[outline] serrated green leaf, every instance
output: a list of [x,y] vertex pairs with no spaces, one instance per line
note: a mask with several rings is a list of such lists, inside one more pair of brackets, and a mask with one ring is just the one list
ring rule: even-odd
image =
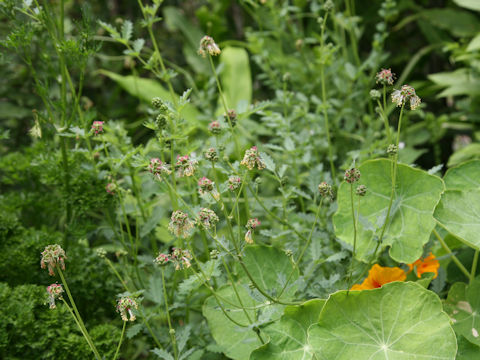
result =
[[276,166],[274,161],[267,153],[263,152],[261,152],[260,155],[261,158],[265,164],[266,167],[269,171],[274,172],[275,172]]
[[166,360],[174,360],[174,357],[168,352],[162,349],[154,348],[156,349],[151,350],[151,352],[152,352],[160,358]]
[[128,339],[130,339],[134,337],[142,330],[144,325],[140,323],[136,323],[128,327],[126,331],[126,335]]
[[123,38],[125,41],[129,41],[132,35],[133,27],[133,25],[131,21],[127,20],[124,20],[121,29],[122,40]]
[[132,45],[133,48],[136,53],[140,54],[140,53],[143,48],[145,41],[144,39],[140,38],[134,41]]
[[[444,187],[441,179],[426,172],[403,164],[398,164],[397,169],[396,187],[389,218],[385,231],[381,247],[390,246],[390,256],[397,261],[405,263],[412,263],[422,255],[423,247],[428,241],[435,224],[433,213]],[[368,261],[371,257],[381,233],[390,201],[391,189],[391,160],[379,159],[368,161],[360,166],[361,176],[359,184],[364,184],[367,188],[367,194],[360,199],[360,209],[357,226],[357,257],[363,261]],[[335,232],[338,238],[352,245],[354,237],[351,209],[350,184],[343,182],[340,186],[338,192],[338,209],[333,218]],[[355,207],[358,203],[354,197]]]
[[457,348],[455,335],[450,325],[449,317],[442,311],[441,301],[435,294],[412,282],[393,282],[375,290],[353,291],[339,291],[329,297],[321,313],[319,323],[311,326],[308,331],[308,341],[318,359],[354,360],[403,360],[420,359],[424,360],[435,359],[454,360]]

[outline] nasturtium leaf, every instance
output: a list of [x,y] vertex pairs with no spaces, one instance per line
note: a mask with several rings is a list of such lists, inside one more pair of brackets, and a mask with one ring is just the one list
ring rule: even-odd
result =
[[[298,278],[298,268],[294,269],[290,260],[282,251],[276,248],[268,246],[253,245],[246,247],[244,252],[243,261],[250,274],[257,285],[271,296],[275,298],[279,298],[283,300],[291,299],[294,295],[297,289],[296,281]],[[286,283],[288,277],[290,280]]]
[[439,224],[460,240],[470,246],[476,249],[480,249],[480,188],[465,191],[455,190],[448,190],[443,194],[440,202],[436,207],[434,215]]
[[480,278],[476,278],[472,284],[467,286],[465,283],[456,283],[451,287],[446,301],[445,302],[445,311],[449,314],[452,319],[455,332],[463,336],[469,341],[475,345],[480,346]]
[[[232,359],[239,360],[245,360],[249,359],[250,353],[262,344],[260,340],[250,325],[250,323],[257,321],[255,307],[261,305],[251,297],[243,286],[237,284],[236,289],[240,298],[240,302],[232,286],[228,286],[217,291],[217,299],[213,295],[205,301],[203,308],[203,314],[206,318],[213,337],[225,355]],[[231,321],[223,312],[216,300],[218,299],[230,318],[242,325],[246,325],[247,327],[240,326]],[[262,335],[267,342],[265,335]],[[246,308],[242,310],[242,306]]]
[[311,326],[308,331],[308,341],[317,359],[356,360],[403,360],[420,359],[424,360],[435,359],[454,360],[457,348],[455,333],[451,327],[449,318],[442,310],[442,304],[437,295],[413,282],[392,282],[378,289],[359,291],[338,291],[329,297],[320,315],[319,323]]
[[480,189],[480,160],[472,160],[459,165],[449,169],[446,173],[444,177],[445,186],[447,190],[458,190],[465,191],[473,189]]
[[467,340],[462,336],[458,336],[457,339],[458,344],[458,348],[456,360],[478,360],[480,356],[480,347],[473,344]]
[[[390,257],[399,262],[412,263],[422,256],[423,245],[428,242],[431,232],[435,226],[433,212],[445,187],[441,179],[422,170],[402,164],[397,165],[396,187],[389,217],[381,247],[390,246]],[[392,169],[392,161],[385,159],[367,161],[359,167],[362,175],[358,184],[367,185],[367,194],[360,198],[360,208],[357,226],[357,257],[363,261],[369,261],[380,237],[387,212],[391,193]],[[340,186],[338,192],[338,209],[333,218],[336,236],[352,246],[354,239],[354,231],[351,207],[350,184],[343,182]],[[358,198],[354,194],[354,205],[358,213]],[[354,192],[357,185],[354,183]]]
[[267,360],[271,359],[286,360],[310,360],[313,356],[311,349],[307,342],[307,331],[309,326],[317,322],[321,311],[325,303],[324,299],[314,299],[306,302],[300,305],[292,306],[287,306],[281,319],[264,328],[263,331],[270,336],[270,342],[252,353],[250,360]]

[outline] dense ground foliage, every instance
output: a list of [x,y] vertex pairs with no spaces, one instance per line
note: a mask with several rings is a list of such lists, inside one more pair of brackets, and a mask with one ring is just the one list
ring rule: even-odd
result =
[[480,278],[476,277],[480,246],[480,116],[480,2],[473,0],[367,0],[259,0],[145,1],[7,0],[0,2],[0,120],[0,355],[1,359],[285,359],[464,359],[480,359]]

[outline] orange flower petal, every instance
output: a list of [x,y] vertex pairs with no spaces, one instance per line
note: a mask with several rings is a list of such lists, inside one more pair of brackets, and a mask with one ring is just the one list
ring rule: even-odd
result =
[[406,279],[406,275],[404,271],[400,268],[396,267],[383,267],[377,264],[376,264],[370,269],[368,277],[364,280],[362,284],[357,284],[352,287],[351,290],[362,290],[378,288],[387,283],[395,281],[403,281]]

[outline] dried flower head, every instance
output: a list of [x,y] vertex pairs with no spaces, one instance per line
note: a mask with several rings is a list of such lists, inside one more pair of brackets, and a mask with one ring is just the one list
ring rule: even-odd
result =
[[155,263],[158,265],[163,266],[167,264],[170,260],[170,256],[168,254],[160,253],[159,254],[154,260],[154,264]]
[[50,285],[46,288],[46,290],[48,294],[48,301],[50,309],[55,309],[56,307],[55,300],[58,299],[62,300],[62,294],[64,291],[62,285],[60,284],[55,283]]
[[114,195],[116,193],[117,187],[116,183],[110,182],[112,183],[108,183],[105,188],[107,193],[111,194],[109,195]]
[[258,169],[261,170],[265,168],[265,164],[263,160],[261,158],[259,154],[258,150],[256,146],[253,146],[253,147],[247,150],[246,151],[243,159],[240,164],[247,167],[249,170],[253,170],[256,165]]
[[359,185],[356,189],[356,195],[361,196],[365,196],[367,191],[367,187],[364,185]]
[[230,109],[226,114],[224,114],[224,121],[231,125],[232,128],[236,126],[237,120],[237,114],[235,110],[234,109]]
[[221,133],[222,131],[221,124],[217,121],[213,120],[215,121],[210,122],[208,127],[210,132],[215,135],[217,135]]
[[248,220],[246,225],[247,231],[245,235],[245,241],[250,244],[253,243],[253,239],[252,234],[255,229],[261,224],[259,220],[257,218],[253,218]]
[[357,168],[352,168],[345,171],[344,179],[346,182],[351,184],[357,182],[360,178],[361,175],[360,172]]
[[213,182],[209,179],[205,177],[202,177],[198,182],[199,189],[198,190],[199,194],[202,196],[209,194],[216,200],[220,199],[219,198],[219,194],[215,188],[215,183]]
[[179,210],[177,210],[172,213],[171,220],[168,226],[169,231],[173,233],[176,237],[186,238],[192,235],[192,230],[194,227],[194,222],[188,218],[187,214]]
[[215,42],[213,38],[209,36],[204,36],[200,41],[200,46],[198,50],[198,54],[205,58],[208,53],[211,56],[216,56],[220,54],[221,52],[220,48],[218,46]]
[[49,275],[55,275],[54,269],[58,266],[63,270],[65,270],[65,265],[64,260],[67,259],[65,252],[58,244],[53,245],[48,245],[41,254],[42,255],[41,262],[41,268],[44,269],[48,266]]
[[393,85],[394,81],[395,75],[396,74],[392,73],[391,69],[382,69],[381,71],[376,74],[376,82],[381,84],[384,85]]
[[94,121],[92,125],[91,129],[94,133],[96,135],[103,133],[103,126],[104,122],[102,121]]
[[206,229],[210,228],[218,223],[219,219],[219,218],[214,211],[207,208],[203,208],[199,211],[198,215],[199,223],[203,225]]
[[408,101],[412,111],[418,108],[422,100],[417,96],[414,88],[408,85],[403,85],[400,90],[393,91],[391,95],[392,101],[394,103],[399,107],[406,105]]
[[219,159],[218,154],[216,149],[212,147],[213,148],[209,148],[204,152],[204,156],[206,160],[213,162],[217,162]]
[[325,182],[323,182],[318,185],[318,189],[321,196],[325,198],[333,198],[333,193],[332,186]]
[[160,159],[156,158],[152,158],[148,166],[148,170],[153,174],[155,178],[161,181],[162,179],[162,175],[169,175],[171,174],[171,170],[169,168],[168,164],[163,163]]
[[177,248],[173,248],[173,250],[171,254],[170,253],[171,260],[175,265],[175,270],[185,269],[190,267],[191,266],[191,262],[189,261],[193,258],[188,250],[184,250]]
[[177,161],[175,167],[177,171],[177,176],[180,177],[187,177],[191,176],[195,173],[197,161],[195,160],[189,159],[191,158],[187,155],[183,155],[185,156],[177,156]]
[[228,188],[232,191],[236,190],[236,189],[240,188],[240,187],[242,183],[242,179],[238,176],[233,175],[228,177]]
[[[138,305],[136,301],[129,297],[123,297],[118,300],[116,308],[117,312],[119,312],[123,321],[135,321],[136,317],[133,313],[131,309],[138,309]],[[129,319],[128,317],[127,315],[129,315]]]

